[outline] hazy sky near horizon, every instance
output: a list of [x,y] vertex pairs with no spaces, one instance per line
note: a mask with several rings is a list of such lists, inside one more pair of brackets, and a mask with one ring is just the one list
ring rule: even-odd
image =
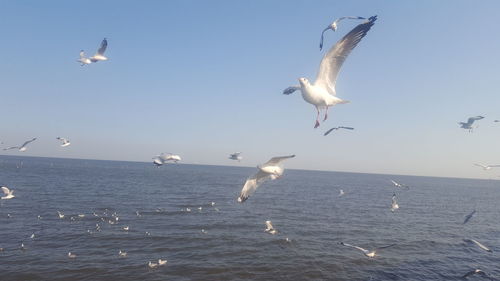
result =
[[[167,1],[0,1],[0,29],[3,36],[0,83],[3,117],[0,127],[0,139],[4,146],[17,145],[33,137],[39,137],[26,152],[0,151],[5,155],[18,155],[144,161],[161,152],[172,152],[182,155],[184,163],[254,166],[276,155],[297,154],[296,158],[288,161],[287,168],[460,177],[498,178],[500,168],[486,172],[472,163],[500,164],[500,124],[492,121],[500,118],[500,95],[499,88],[500,44],[498,16],[500,1],[490,1]],[[318,47],[321,31],[336,18],[347,15],[368,16],[378,15],[378,21],[345,62],[337,81],[337,95],[352,102],[331,108],[329,118],[319,129],[313,129],[316,110],[297,93],[287,97],[281,94],[283,89],[296,83],[299,76],[314,79],[323,54]],[[104,37],[108,38],[108,61],[82,67],[76,62],[80,48],[92,55]],[[342,21],[337,32],[326,33],[325,48],[329,48],[358,23],[353,21]],[[472,135],[459,127],[457,123],[475,115],[487,116]],[[355,127],[354,131],[337,131],[323,138],[324,131],[338,125]],[[226,158],[233,151],[242,151],[244,159],[240,164]],[[57,136],[70,138],[72,146],[60,148]]]

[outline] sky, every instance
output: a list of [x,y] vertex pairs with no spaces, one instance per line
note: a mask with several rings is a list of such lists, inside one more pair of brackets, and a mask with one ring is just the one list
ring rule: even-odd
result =
[[[254,166],[274,156],[293,154],[297,157],[286,162],[287,168],[354,172],[499,179],[500,168],[484,171],[472,163],[500,164],[500,124],[492,121],[500,118],[500,94],[498,84],[500,68],[499,1],[424,0],[420,1],[277,1],[180,1],[0,1],[0,22],[2,65],[0,69],[0,92],[3,120],[0,124],[2,146],[18,145],[33,137],[39,137],[26,152],[0,151],[4,155],[15,155],[137,161],[148,161],[162,151],[180,154],[184,163],[222,165]],[[318,48],[321,31],[336,18],[349,15],[367,17],[378,14],[378,21],[345,61],[337,81],[337,96],[352,102],[331,108],[328,120],[317,129],[313,128],[316,112],[313,106],[305,102],[298,92],[289,96],[281,95],[284,88],[296,84],[299,76],[314,80],[323,53]],[[81,67],[76,61],[82,48],[91,56],[105,36],[108,40],[107,61]],[[356,25],[356,21],[342,21],[337,32],[326,33],[325,48],[329,48]],[[472,134],[460,128],[457,123],[477,114],[486,116]],[[351,126],[355,131],[336,131],[324,138],[323,132],[334,126]],[[227,159],[229,153],[241,151],[244,158],[240,164]],[[58,136],[69,138],[73,145],[65,148],[59,147]]]

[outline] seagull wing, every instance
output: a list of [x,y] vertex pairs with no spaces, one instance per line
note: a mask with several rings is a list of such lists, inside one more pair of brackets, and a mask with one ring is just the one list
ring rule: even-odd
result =
[[475,274],[476,272],[476,270],[471,270],[473,271],[470,271],[463,275],[462,278],[466,278],[470,276]]
[[272,175],[269,174],[259,170],[256,174],[248,178],[245,183],[241,191],[238,201],[242,203],[247,200],[249,196],[253,194],[260,185],[264,182],[272,178]]
[[338,74],[342,65],[347,57],[350,53],[367,33],[374,24],[377,18],[376,15],[364,23],[360,24],[353,29],[333,46],[325,55],[322,59],[317,77],[313,85],[320,85],[326,88],[331,94],[335,94],[334,88]]
[[332,128],[328,130],[324,133],[324,136],[326,136],[332,132],[333,130],[337,130],[339,128],[335,127],[333,128]]
[[397,244],[391,244],[389,245],[378,247],[374,250],[378,250],[387,248],[395,246]]
[[487,166],[480,164],[474,163],[474,165],[479,167],[486,168]]
[[345,246],[354,248],[359,250],[366,254],[367,253],[369,253],[369,251],[363,248],[349,244],[341,242],[340,244]]
[[1,188],[3,192],[5,195],[9,195],[11,191],[10,190],[10,189],[4,186],[1,187]]
[[493,251],[481,243],[473,239],[470,239],[470,241],[474,243],[482,249],[489,252],[491,252]]
[[324,32],[325,32],[330,29],[331,29],[331,25],[330,25],[324,29],[321,34],[320,45],[319,44],[320,50],[322,50],[324,38]]
[[97,49],[97,54],[102,55],[103,55],[106,50],[108,43],[107,44],[107,40],[108,39],[104,38],[98,50]]
[[272,225],[271,221],[266,221],[266,226],[268,230],[270,230],[274,229],[273,225]]
[[13,146],[9,147],[2,149],[5,151],[6,150],[17,149],[21,148],[18,146]]
[[285,95],[289,95],[300,89],[300,86],[291,86],[289,87],[284,90],[283,89],[283,94]]
[[34,138],[30,140],[25,142],[26,143],[23,143],[21,147],[24,147],[30,143],[36,140],[38,138]]
[[350,127],[340,126],[339,128],[350,130],[354,130],[354,128]]
[[271,159],[262,165],[263,166],[274,165],[278,165],[284,160],[295,157],[295,155],[290,155],[288,156],[279,156],[271,158]]
[[396,186],[397,186],[401,185],[393,180],[390,181]]

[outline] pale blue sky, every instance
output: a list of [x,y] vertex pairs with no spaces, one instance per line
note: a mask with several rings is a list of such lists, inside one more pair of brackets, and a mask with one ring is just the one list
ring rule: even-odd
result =
[[[498,17],[499,1],[183,1],[0,1],[0,30],[2,34],[0,80],[3,120],[0,124],[0,139],[7,145],[16,145],[32,137],[38,137],[27,152],[8,151],[1,154],[143,161],[162,151],[179,153],[187,163],[254,166],[276,155],[296,153],[296,158],[287,162],[289,168],[440,176],[498,178],[500,170],[484,172],[471,163],[500,164],[500,124],[492,121],[500,118],[500,95],[499,88],[500,42]],[[281,91],[302,76],[314,79],[322,54],[318,47],[320,31],[334,19],[344,15],[378,16],[379,20],[346,61],[338,78],[337,94],[352,103],[331,108],[329,120],[318,129],[313,129],[315,110],[298,95],[284,96]],[[80,48],[93,54],[104,36],[108,38],[108,62],[82,67],[76,62]],[[480,126],[472,135],[458,128],[457,122],[479,114],[488,117],[478,122]],[[325,44],[328,48],[353,27],[356,22],[342,22],[337,33],[328,32]],[[327,137],[321,136],[326,129],[340,125],[356,127],[355,131],[334,132]],[[227,159],[228,153],[241,150],[245,158],[240,165]],[[59,148],[56,136],[68,137],[73,143],[68,149]]]

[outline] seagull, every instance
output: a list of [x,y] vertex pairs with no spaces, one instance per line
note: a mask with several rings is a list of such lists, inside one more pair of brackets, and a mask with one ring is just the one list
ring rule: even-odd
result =
[[158,266],[161,266],[167,264],[168,261],[166,260],[159,259],[158,262]]
[[241,152],[237,152],[230,154],[229,159],[233,160],[237,160],[239,162],[243,159],[241,155],[240,157]]
[[65,138],[59,137],[55,138],[61,141],[62,141],[61,147],[65,147],[70,145],[71,144],[70,141]]
[[472,132],[473,130],[472,123],[473,125],[474,121],[484,119],[482,118],[486,118],[482,116],[477,116],[473,117],[470,117],[466,123],[464,122],[459,122],[460,128],[467,129],[470,131],[468,132]]
[[129,226],[126,226],[124,227],[123,228],[124,231],[129,231]]
[[207,234],[207,231],[205,229],[201,229],[201,231],[203,234]]
[[466,273],[466,274],[462,276],[462,278],[466,278],[465,279],[475,274],[481,275],[483,277],[488,277],[489,279],[489,276],[483,271],[479,269],[475,269],[475,270],[470,271]]
[[265,222],[266,226],[265,232],[272,234],[273,234],[273,235],[277,233],[277,230],[273,227],[272,222],[268,220],[268,221]]
[[81,63],[81,66],[87,65],[92,63],[92,61],[88,58],[85,57],[85,53],[84,50],[81,50],[79,54],[80,58],[76,61]]
[[36,238],[35,237],[35,234],[34,233],[29,237],[32,239]]
[[473,243],[480,247],[482,249],[486,251],[492,253],[490,252],[494,252],[493,251],[481,243],[476,240],[472,239],[465,239],[462,241],[469,243]]
[[297,85],[286,88],[282,93],[286,95],[291,94],[297,90],[301,91],[303,99],[307,102],[315,106],[317,113],[316,122],[314,128],[320,127],[319,119],[320,109],[326,108],[323,122],[328,118],[328,108],[337,104],[344,104],[350,102],[336,97],[336,92],[335,87],[338,74],[342,65],[350,53],[357,45],[375,23],[377,16],[372,16],[365,22],[360,24],[353,29],[333,46],[325,55],[321,61],[319,71],[315,81],[312,85],[307,78],[299,78],[300,85]]
[[191,212],[191,208],[186,208],[187,213],[188,212]]
[[119,253],[118,253],[120,257],[126,257],[127,256],[127,252],[124,252],[120,250],[119,249]]
[[350,130],[354,130],[354,128],[350,127],[338,126],[340,127],[334,127],[330,129],[324,133],[324,136],[326,136],[332,132],[334,130],[345,129]]
[[57,212],[60,219],[62,219],[66,216],[64,214],[58,211]]
[[152,268],[157,268],[158,267],[158,263],[154,263],[150,261],[149,260],[148,267],[154,269]]
[[482,169],[486,171],[487,170],[489,170],[494,167],[500,167],[500,165],[488,165],[476,164],[476,163],[473,165],[480,167],[484,168]]
[[215,206],[216,204],[216,203],[212,201],[211,204],[211,206]]
[[407,185],[396,182],[393,180],[390,181],[392,182],[394,186],[401,188],[404,188],[409,189],[409,185],[408,187]]
[[340,197],[344,195],[346,193],[341,189],[340,189],[338,197],[339,196]]
[[291,158],[295,157],[295,155],[291,155],[287,156],[280,156],[271,158],[269,161],[257,167],[259,171],[254,175],[248,178],[245,183],[238,198],[238,202],[242,203],[247,200],[250,195],[257,189],[259,185],[266,181],[270,179],[273,180],[278,178],[282,176],[284,172],[282,161]]
[[169,153],[161,153],[161,154],[154,157],[153,158],[153,162],[156,166],[160,166],[165,164],[169,161],[174,161],[172,162],[176,163],[181,160],[181,157],[178,155],[173,154]]
[[23,152],[27,150],[27,147],[26,146],[30,143],[36,140],[38,138],[34,138],[25,142],[20,146],[14,146],[2,149],[5,150],[17,149],[21,152]]
[[24,244],[25,243],[21,243],[21,245],[20,249],[23,250],[23,251],[27,249]]
[[464,220],[463,224],[465,224],[475,215],[476,211],[477,210],[474,210],[466,216]]
[[76,255],[70,252],[68,252],[67,256],[69,257],[67,258],[73,258],[71,259],[76,258]]
[[320,50],[322,50],[324,38],[324,33],[330,29],[335,32],[337,30],[339,22],[345,19],[365,19],[367,18],[356,16],[345,16],[347,17],[342,17],[337,19],[323,30],[321,35],[320,46],[319,44]]
[[11,199],[15,197],[13,194],[14,190],[10,190],[8,187],[2,186],[1,188],[3,192],[6,195],[0,198],[1,199]]
[[108,44],[106,38],[104,38],[100,46],[95,55],[89,58],[93,63],[100,61],[104,61],[108,60],[108,58],[104,56],[104,51],[105,53]]
[[396,194],[394,193],[392,197],[391,211],[393,212],[398,209],[399,209],[399,206],[396,200]]
[[376,255],[376,251],[386,248],[394,246],[396,244],[393,244],[386,246],[375,248],[374,250],[370,251],[360,247],[352,245],[342,242],[340,242],[341,245],[354,248],[359,250],[363,252],[364,255],[370,258],[373,258],[378,255]]

